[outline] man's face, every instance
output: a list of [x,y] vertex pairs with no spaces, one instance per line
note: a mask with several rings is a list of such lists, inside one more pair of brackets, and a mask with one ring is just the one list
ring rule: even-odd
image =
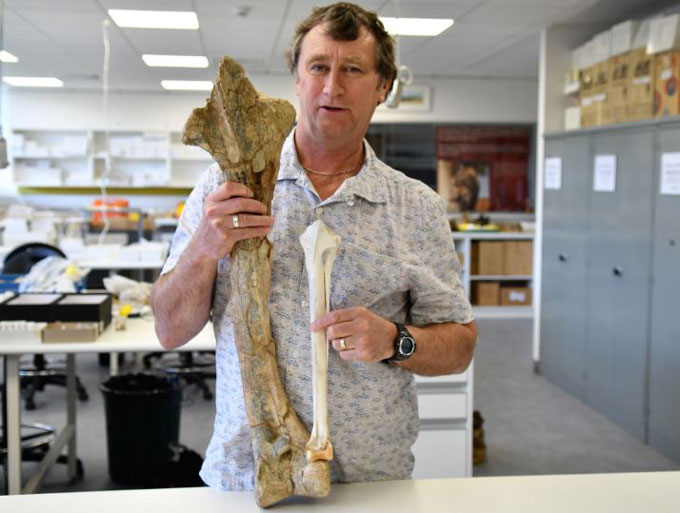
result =
[[353,41],[336,41],[326,34],[326,23],[315,27],[307,33],[302,42],[296,76],[296,92],[300,100],[301,111],[298,121],[298,130],[302,130],[306,135],[318,140],[332,140],[338,143],[361,139],[364,135],[377,104],[385,100],[389,84],[383,83],[376,69],[376,43],[372,34],[362,27],[358,38]]

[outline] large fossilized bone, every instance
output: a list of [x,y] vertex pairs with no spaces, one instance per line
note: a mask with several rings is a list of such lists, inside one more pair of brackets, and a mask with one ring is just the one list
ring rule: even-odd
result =
[[[305,254],[305,264],[308,277],[309,288],[310,322],[314,322],[329,311],[330,303],[330,282],[332,267],[337,253],[340,237],[336,235],[321,221],[317,219],[299,238]],[[307,460],[311,462],[319,460],[330,461],[333,457],[333,450],[330,438],[328,423],[327,390],[328,374],[328,358],[329,344],[323,330],[312,332],[311,338],[313,382],[313,398],[314,418],[311,436],[307,446]]]
[[[270,245],[266,237],[238,242],[230,254],[229,269],[232,292],[230,306],[239,358],[248,421],[251,428],[252,444],[255,467],[255,492],[257,503],[265,508],[291,495],[324,496],[330,492],[330,472],[328,461],[306,462],[305,449],[309,434],[290,405],[281,383],[276,356],[276,346],[271,334],[268,306],[270,278]],[[259,95],[245,75],[243,68],[231,58],[224,57],[220,64],[217,80],[205,107],[194,110],[184,128],[183,143],[201,147],[211,154],[225,175],[226,180],[245,184],[254,192],[255,198],[270,207],[277,175],[282,144],[294,121],[295,111],[288,102]]]

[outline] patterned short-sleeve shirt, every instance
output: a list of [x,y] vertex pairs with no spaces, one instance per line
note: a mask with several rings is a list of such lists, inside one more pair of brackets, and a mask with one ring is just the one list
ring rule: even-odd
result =
[[[292,132],[284,143],[272,207],[275,223],[268,237],[273,245],[269,307],[281,378],[292,406],[310,431],[313,423],[308,283],[299,237],[310,224],[319,218],[342,239],[332,272],[330,301],[332,310],[362,305],[391,321],[416,325],[446,322],[468,323],[473,320],[471,308],[459,278],[460,269],[442,199],[423,183],[409,178],[380,161],[365,140],[365,163],[358,174],[346,180],[332,196],[322,201],[299,163]],[[411,449],[419,429],[416,390],[412,374],[397,367],[380,363],[353,363],[342,360],[335,351],[330,351],[328,375],[328,405],[330,436],[335,450],[331,468],[333,482],[352,482],[410,478],[414,461]],[[230,298],[229,257],[219,260],[211,316],[217,343],[216,413],[214,430],[200,475],[208,485],[226,490],[253,489],[253,460],[232,323],[227,308]],[[173,269],[200,222],[206,196],[225,180],[216,164],[205,172],[187,199],[163,274]]]

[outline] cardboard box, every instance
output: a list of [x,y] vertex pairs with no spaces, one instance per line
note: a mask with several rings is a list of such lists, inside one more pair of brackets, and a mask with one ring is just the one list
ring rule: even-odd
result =
[[472,303],[477,306],[498,306],[500,303],[500,282],[473,282],[472,287]]
[[680,51],[674,51],[656,55],[655,61],[655,81],[654,116],[658,118],[680,114],[680,95],[678,91],[680,84]]
[[503,241],[472,241],[472,247],[471,274],[476,275],[498,275],[503,274],[504,265],[505,245]]
[[95,341],[99,334],[98,323],[94,322],[57,322],[50,323],[42,330],[42,343],[85,342]]
[[21,293],[7,299],[0,304],[0,320],[22,320],[40,322],[50,322],[54,320],[54,310],[53,306],[58,300],[62,298],[62,294],[56,293]]
[[611,52],[612,56],[620,55],[628,52],[633,49],[633,41],[638,29],[639,21],[630,20],[614,25],[611,29],[612,34],[611,47]]
[[580,104],[581,116],[580,123],[582,127],[592,126],[594,123],[593,113],[594,113],[592,96],[593,96],[594,81],[595,75],[597,71],[596,66],[591,66],[584,69],[581,75],[580,96]]
[[629,92],[629,120],[634,121],[652,118],[653,112],[654,94],[655,60],[654,56],[647,55],[645,49],[639,49],[631,52],[630,57],[631,80]]
[[633,40],[631,50],[646,49],[649,40],[650,26],[650,21],[651,20],[647,19],[640,22]]
[[611,124],[629,121],[630,86],[632,73],[630,52],[625,54],[614,56],[608,61],[609,71],[609,79],[607,93],[607,102],[604,111],[604,124]]
[[532,291],[530,288],[526,287],[502,286],[500,294],[500,304],[503,306],[514,306],[531,305],[532,301]]
[[505,249],[505,254],[504,265],[502,274],[507,275],[529,276],[532,275],[533,263],[533,241],[522,240],[516,241],[504,241]]
[[581,109],[579,105],[574,107],[569,107],[565,108],[564,115],[564,130],[572,130],[577,129],[581,127]]
[[671,15],[650,19],[649,37],[647,48],[647,54],[654,54],[671,51],[680,48],[680,14],[675,14]]
[[612,34],[611,30],[606,30],[593,37],[594,57],[594,62],[597,64],[605,62],[612,56]]

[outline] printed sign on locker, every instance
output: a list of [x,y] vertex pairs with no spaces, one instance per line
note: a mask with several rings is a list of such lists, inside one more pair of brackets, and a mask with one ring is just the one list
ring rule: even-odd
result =
[[660,190],[660,194],[665,195],[680,195],[680,153],[663,153],[661,156],[661,167]]
[[544,184],[544,188],[547,189],[557,190],[561,189],[561,180],[562,160],[558,157],[545,158]]
[[616,155],[596,155],[594,161],[594,171],[593,190],[600,192],[614,192],[616,188]]

